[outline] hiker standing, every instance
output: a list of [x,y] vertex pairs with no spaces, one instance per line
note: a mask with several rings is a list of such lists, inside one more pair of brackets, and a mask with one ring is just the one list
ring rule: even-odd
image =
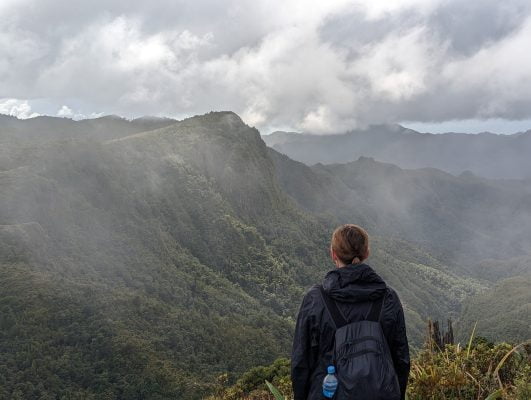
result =
[[362,262],[369,257],[369,237],[365,230],[353,224],[339,226],[332,235],[330,254],[337,268],[326,275],[322,285],[313,286],[305,296],[299,311],[293,343],[291,375],[295,400],[323,399],[322,385],[329,366],[334,366],[339,383],[333,399],[387,400],[404,399],[410,366],[409,352],[403,310],[398,296],[369,265]]

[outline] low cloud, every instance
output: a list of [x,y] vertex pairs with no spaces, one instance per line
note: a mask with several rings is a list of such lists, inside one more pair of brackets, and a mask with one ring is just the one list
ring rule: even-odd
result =
[[36,117],[40,115],[34,111],[33,113],[30,105],[27,100],[9,99],[0,99],[0,114],[14,116],[20,119],[26,119]]
[[72,110],[68,106],[64,105],[58,110],[57,115],[57,116],[62,117],[72,117],[74,114]]
[[101,117],[102,116],[106,114],[102,112],[96,113],[91,113],[88,115],[82,113],[74,112],[71,108],[66,105],[64,105],[57,111],[56,116],[65,118],[69,118],[75,120],[89,119]]
[[531,44],[531,4],[522,0],[422,1],[418,0],[386,1],[329,1],[310,7],[298,1],[267,1],[243,2],[234,0],[185,2],[162,1],[149,8],[142,1],[96,0],[89,6],[75,6],[65,0],[6,2],[0,9],[0,96],[21,99],[48,99],[59,110],[73,98],[83,106],[62,110],[62,116],[88,115],[100,109],[129,117],[148,114],[178,117],[223,109],[236,111],[248,123],[266,131],[279,126],[314,132],[333,132],[373,123],[405,121],[438,122],[459,119],[504,118],[514,120],[531,118],[531,57],[525,51]]

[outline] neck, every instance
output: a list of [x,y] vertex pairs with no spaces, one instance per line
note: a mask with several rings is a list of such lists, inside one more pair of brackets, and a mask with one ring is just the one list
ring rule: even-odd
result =
[[346,266],[347,264],[344,263],[340,261],[336,261],[336,263],[335,263],[337,268],[341,268]]
[[343,262],[339,260],[335,260],[336,267],[339,268],[345,267],[347,265],[351,265],[349,264],[356,265],[360,264],[364,261],[362,260],[361,260],[357,257],[353,259],[351,263],[348,264]]

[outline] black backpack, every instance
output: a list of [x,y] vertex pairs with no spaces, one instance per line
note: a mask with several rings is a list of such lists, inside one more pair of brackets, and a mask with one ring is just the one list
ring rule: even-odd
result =
[[401,396],[398,380],[394,367],[388,344],[379,321],[385,295],[373,302],[370,310],[365,319],[352,322],[347,321],[338,308],[334,300],[327,295],[321,285],[320,290],[325,305],[335,325],[335,337],[333,361],[336,368],[336,376],[339,382],[334,398],[336,400],[358,399],[363,400],[400,400]]

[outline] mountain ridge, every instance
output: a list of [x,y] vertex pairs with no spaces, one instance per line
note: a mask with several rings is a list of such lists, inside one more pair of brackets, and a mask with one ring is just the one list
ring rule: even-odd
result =
[[270,135],[263,135],[263,139],[269,146],[293,159],[312,165],[318,163],[327,164],[352,161],[362,156],[373,157],[379,161],[392,163],[404,168],[414,169],[425,167],[431,167],[443,170],[456,175],[468,170],[479,176],[494,178],[528,179],[531,175],[531,162],[528,155],[531,151],[531,130],[510,135],[501,135],[490,133],[472,134],[450,133],[435,134],[418,132],[401,126],[374,125],[365,129],[355,130],[340,134],[320,135],[276,132]]
[[[121,131],[119,139],[114,132],[96,135],[91,139],[49,137],[35,147],[35,153],[20,152],[24,157],[9,159],[11,169],[0,172],[0,294],[0,380],[0,390],[69,395],[90,398],[138,398],[139,394],[154,393],[161,398],[201,399],[221,373],[236,375],[255,365],[269,363],[279,355],[288,355],[296,312],[306,288],[320,281],[331,265],[327,251],[332,230],[338,223],[354,221],[368,227],[373,241],[370,263],[399,294],[404,306],[411,342],[420,346],[426,318],[458,317],[462,301],[486,290],[493,283],[479,281],[472,272],[458,268],[401,235],[388,235],[386,229],[377,230],[380,211],[366,196],[367,192],[355,190],[365,175],[370,180],[373,169],[389,168],[367,157],[358,164],[307,167],[267,147],[256,129],[247,126],[235,113],[225,112],[199,116],[146,132]],[[446,193],[453,194],[457,183],[473,189],[468,178],[448,178]],[[19,149],[27,151],[27,143],[6,141],[6,154]],[[414,173],[392,166],[405,181],[419,179]],[[381,186],[388,186],[386,172],[382,174]],[[492,266],[493,277],[504,272]],[[17,360],[33,359],[32,365]],[[70,375],[68,370],[83,371]]]

